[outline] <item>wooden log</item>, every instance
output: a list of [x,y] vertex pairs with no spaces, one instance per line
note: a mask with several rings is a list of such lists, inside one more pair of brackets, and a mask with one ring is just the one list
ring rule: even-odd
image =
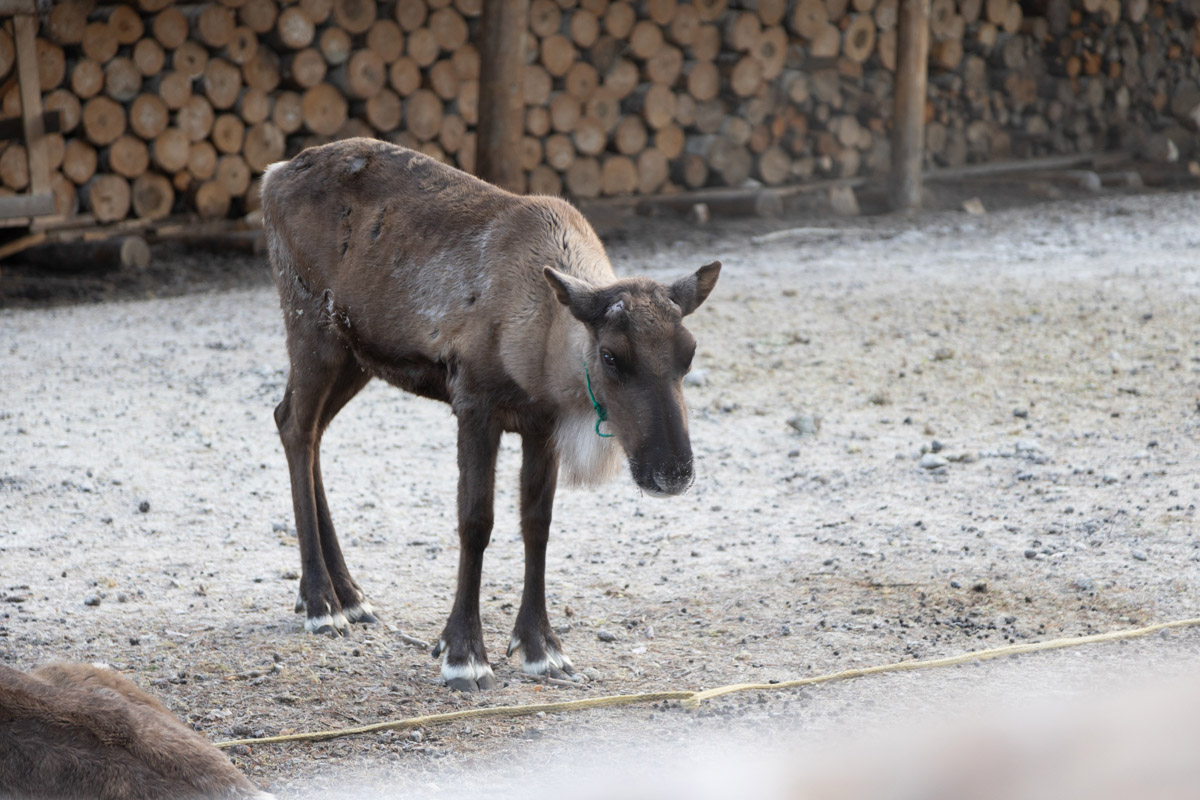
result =
[[43,144],[47,166],[52,173],[61,169],[62,163],[65,156],[65,138],[62,134],[56,133],[49,133],[44,135]]
[[457,111],[469,125],[476,125],[478,121],[478,111],[479,81],[464,81],[461,86],[459,96],[456,103]]
[[874,19],[869,14],[861,14],[853,19],[843,33],[842,52],[845,57],[856,63],[861,64],[867,60],[874,50],[876,35],[876,27]]
[[428,67],[436,61],[440,53],[440,47],[433,32],[426,28],[419,28],[409,34],[407,38],[406,51],[407,55],[420,67]]
[[447,154],[457,154],[465,141],[468,133],[467,123],[462,117],[456,114],[446,114],[443,118],[438,137],[438,142]]
[[187,40],[172,53],[172,69],[185,75],[192,80],[202,76],[209,59],[209,53],[203,44],[196,41]]
[[478,80],[480,69],[480,59],[478,50],[474,45],[467,43],[452,54],[451,61],[460,80]]
[[366,42],[368,49],[376,53],[386,64],[390,64],[400,57],[404,51],[404,35],[398,23],[390,19],[383,18],[375,21],[368,32]]
[[395,5],[394,15],[397,22],[405,33],[410,33],[422,27],[426,21],[428,10],[425,0],[398,0]]
[[924,123],[929,42],[929,0],[901,0],[897,40],[897,60],[895,90],[895,104],[892,140],[892,170],[888,196],[894,210],[912,210],[920,207],[922,190],[921,171],[924,148]]
[[220,49],[227,45],[236,26],[235,16],[232,10],[217,4],[208,4],[198,8],[189,20],[192,37],[198,42],[212,49]]
[[81,100],[86,100],[98,94],[104,88],[104,71],[102,65],[95,61],[85,58],[80,60],[72,67],[69,83],[72,93]]
[[559,33],[562,22],[562,13],[555,0],[532,0],[529,9],[529,30],[541,39]]
[[630,95],[638,85],[640,81],[640,73],[637,67],[633,62],[626,59],[619,59],[612,64],[605,74],[603,81],[603,87],[609,90],[619,99],[623,99]]
[[683,52],[678,48],[663,44],[658,51],[645,62],[645,72],[647,79],[651,82],[670,86],[675,84],[683,70],[684,59]]
[[[438,133],[444,111],[444,104],[438,96],[430,90],[420,89],[411,94],[404,102],[404,116],[406,128],[422,142],[427,142],[435,139]],[[520,126],[518,122],[517,129],[520,133]]]
[[232,109],[240,96],[242,88],[242,72],[238,67],[220,58],[214,58],[206,65],[201,82],[204,94],[214,108],[220,110]]
[[219,155],[214,147],[208,139],[196,142],[190,142],[187,170],[195,178],[199,180],[208,180],[215,175]]
[[318,39],[318,48],[329,66],[336,66],[342,64],[349,59],[353,46],[352,40],[349,34],[340,28],[333,27],[323,29]]
[[207,180],[193,185],[189,192],[189,198],[190,204],[201,218],[208,219],[223,219],[227,217],[233,200],[226,189],[219,181]]
[[124,108],[118,103],[105,96],[101,95],[89,99],[84,105],[82,115],[82,123],[85,136],[92,143],[99,146],[106,146],[111,144],[126,131],[126,116]]
[[244,64],[257,53],[258,45],[258,38],[256,33],[247,26],[238,26],[234,30],[228,43],[221,51],[221,55],[226,61],[240,66]]
[[613,134],[613,141],[618,153],[629,156],[635,156],[645,148],[648,140],[647,128],[638,116],[630,115],[620,120]]
[[827,23],[818,30],[811,41],[810,52],[813,57],[819,59],[832,59],[838,55],[841,45],[841,33],[835,25]]
[[674,160],[683,152],[685,143],[685,136],[683,128],[678,124],[672,123],[661,128],[654,132],[654,148],[670,160]]
[[190,142],[186,134],[177,127],[168,127],[161,132],[153,139],[150,149],[150,156],[155,166],[163,172],[173,174],[187,167],[190,149]]
[[698,189],[708,184],[709,171],[706,161],[702,156],[691,153],[686,153],[671,162],[671,176],[674,181],[689,189]]
[[737,60],[728,76],[728,84],[733,93],[739,97],[749,97],[758,93],[764,83],[762,64],[752,56],[743,56]]
[[348,61],[330,71],[329,82],[340,89],[348,98],[367,99],[378,93],[386,82],[388,73],[387,66],[378,54],[370,50],[359,50],[354,52]]
[[275,0],[246,0],[237,8],[237,18],[242,25],[259,35],[265,35],[276,29],[280,13]]
[[621,119],[621,102],[614,91],[607,87],[600,87],[592,93],[586,102],[584,107],[586,115],[600,122],[603,126],[606,133],[613,131]]
[[[282,47],[293,50],[298,50],[306,48],[313,44],[316,34],[316,25],[310,17],[301,6],[289,6],[280,13],[275,24],[274,37]],[[348,52],[350,45],[349,35],[339,28],[330,28],[334,33],[330,36],[345,42],[346,51]]]
[[720,73],[716,63],[709,61],[696,61],[689,64],[686,69],[687,75],[686,86],[688,94],[699,101],[711,100],[717,96],[720,90]]
[[139,13],[128,5],[115,5],[105,10],[107,22],[120,46],[129,46],[134,44],[144,35],[145,29],[142,19]]
[[795,33],[811,41],[829,22],[828,12],[823,0],[797,0],[790,18],[791,28]]
[[35,42],[35,55],[39,90],[44,93],[52,91],[61,85],[66,75],[66,60],[63,49],[58,45],[44,39],[38,38]]
[[245,137],[245,124],[236,114],[226,113],[216,116],[210,138],[218,152],[224,154],[240,153]]
[[271,164],[283,159],[285,154],[285,139],[283,131],[271,121],[265,121],[250,128],[246,136],[242,154],[250,170],[256,173],[262,173]]
[[335,23],[350,34],[355,35],[366,33],[377,17],[376,3],[372,0],[333,0],[332,9],[332,15]]
[[550,75],[554,77],[563,77],[576,61],[577,53],[571,40],[565,36],[555,33],[543,39],[540,46],[540,61]]
[[572,133],[583,113],[582,104],[577,96],[566,92],[561,92],[554,95],[550,102],[548,111],[549,127],[560,133]]
[[666,155],[654,147],[649,147],[639,153],[636,162],[637,184],[636,191],[641,194],[653,194],[661,189],[670,177],[670,164]]
[[422,78],[420,69],[410,58],[402,57],[391,64],[389,68],[389,84],[401,97],[405,97],[421,87]]
[[151,31],[155,40],[166,50],[175,50],[187,40],[189,26],[187,18],[180,9],[174,6],[169,6],[156,14],[151,25]]
[[546,138],[544,149],[546,163],[551,167],[559,172],[563,172],[570,167],[576,157],[576,150],[571,138],[567,134],[557,133]]
[[70,133],[78,126],[82,113],[82,104],[77,96],[65,89],[57,89],[44,98],[44,107],[47,112],[57,112],[59,116],[59,130],[63,133]]
[[206,98],[200,95],[192,95],[176,113],[176,124],[188,137],[190,142],[198,142],[206,139],[211,131],[215,117],[212,105]]
[[323,83],[304,92],[302,96],[302,118],[306,129],[315,134],[331,136],[341,127],[347,118],[348,108],[347,100],[337,88],[327,83]]
[[683,4],[676,7],[673,17],[667,28],[667,35],[668,39],[681,47],[689,47],[695,42],[701,23],[697,10],[691,4]]
[[534,137],[527,136],[522,139],[521,167],[524,172],[529,172],[542,162],[543,154],[542,145],[540,140]]
[[43,31],[48,38],[60,45],[78,45],[82,40],[89,16],[96,5],[93,0],[61,0],[52,5],[47,15]]
[[62,167],[62,173],[78,186],[87,183],[95,173],[98,166],[98,155],[96,150],[90,145],[80,139],[72,139],[66,142]]
[[579,100],[586,101],[599,86],[599,76],[595,68],[589,63],[582,61],[577,61],[568,71],[564,78],[564,87],[567,93]]
[[166,61],[165,52],[160,43],[154,38],[147,37],[140,40],[133,46],[131,56],[135,65],[143,76],[148,78],[159,74],[164,68]]
[[455,8],[448,6],[435,11],[430,15],[428,27],[441,50],[447,52],[452,52],[466,44],[469,37],[469,29],[467,23]]
[[629,40],[629,47],[632,54],[638,59],[644,61],[649,59],[657,54],[664,44],[662,28],[651,20],[641,20],[636,22],[630,33]]
[[568,193],[574,198],[593,198],[599,196],[601,191],[601,170],[599,161],[592,157],[575,158],[565,172],[564,181]]
[[633,159],[622,155],[611,155],[604,158],[601,168],[601,193],[606,196],[617,196],[633,194],[637,190],[638,180],[637,167]]
[[100,174],[95,176],[81,188],[80,197],[84,205],[100,223],[116,222],[126,217],[130,209],[131,195],[129,183],[119,175],[109,174]]
[[5,29],[0,28],[0,76],[7,75],[12,68],[15,61],[16,54],[15,47],[12,37]]
[[167,71],[148,81],[148,88],[160,97],[169,110],[177,111],[183,107],[192,96],[192,80],[183,73],[172,71]]
[[557,196],[562,193],[562,181],[558,174],[550,166],[540,163],[529,172],[528,183],[529,194]]
[[728,0],[694,0],[700,20],[704,22],[712,22],[720,18],[725,12],[728,4]]
[[105,63],[115,55],[119,46],[114,32],[107,22],[97,21],[88,24],[85,28],[80,44],[81,51],[85,57],[101,64]]
[[247,86],[260,89],[268,93],[274,91],[278,86],[281,79],[279,59],[269,48],[260,46],[253,57],[242,65],[243,82]]
[[716,59],[721,51],[721,34],[717,25],[705,24],[699,27],[695,40],[691,46],[690,51],[693,58],[700,61],[711,61]]
[[782,72],[787,63],[788,51],[788,40],[786,30],[781,26],[775,26],[764,29],[750,54],[760,63],[764,81],[774,81]]
[[30,178],[28,152],[24,145],[17,143],[11,143],[0,154],[0,184],[6,187],[19,192],[24,190],[28,187]]
[[324,82],[327,74],[327,62],[320,52],[314,48],[304,48],[289,56],[285,56],[281,63],[283,75],[289,85],[302,89],[310,89]]
[[55,214],[61,217],[67,218],[77,215],[79,208],[78,192],[74,183],[60,172],[56,172],[51,175],[51,190],[54,196]]
[[137,96],[132,103],[129,110],[129,127],[131,131],[145,141],[152,141],[167,128],[170,114],[165,102],[157,94],[144,93]]
[[525,132],[530,135],[535,137],[542,138],[548,134],[551,128],[551,114],[549,108],[545,107],[536,106],[526,108],[525,117]]
[[145,142],[137,137],[130,134],[123,134],[109,147],[101,154],[101,166],[103,171],[114,173],[126,178],[133,179],[144,173],[149,166],[150,160],[148,148]]
[[762,23],[757,14],[751,11],[732,12],[726,19],[724,26],[724,41],[729,48],[737,52],[748,53],[756,46],[762,33]]
[[389,89],[383,89],[365,102],[361,115],[377,132],[384,133],[397,129],[401,123],[403,112],[403,106],[400,96]]
[[161,174],[147,172],[134,179],[131,189],[131,203],[134,216],[140,219],[162,219],[170,214],[174,201],[174,191],[170,181]]
[[569,23],[569,33],[574,44],[581,48],[590,48],[597,40],[600,34],[600,22],[596,15],[584,9],[575,9],[572,14]]
[[216,182],[220,183],[232,197],[240,197],[245,194],[249,187],[252,176],[250,170],[245,161],[240,155],[224,155],[219,158],[214,178]]
[[583,117],[577,122],[572,134],[572,142],[576,151],[587,156],[593,156],[603,152],[607,143],[607,130],[602,122],[592,117]]
[[609,4],[603,18],[603,26],[606,33],[618,40],[625,40],[631,32],[636,21],[636,13],[631,3],[619,1]]
[[303,102],[300,94],[290,91],[281,91],[275,96],[271,112],[271,120],[280,130],[284,135],[291,135],[302,129],[304,123],[303,114]]
[[545,105],[549,99],[553,84],[553,79],[543,66],[536,64],[529,64],[523,69],[520,77],[521,95],[526,105]]

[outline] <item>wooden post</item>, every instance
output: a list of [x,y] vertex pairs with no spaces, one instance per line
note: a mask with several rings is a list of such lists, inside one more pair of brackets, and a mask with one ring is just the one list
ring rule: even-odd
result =
[[900,11],[898,21],[894,119],[892,135],[892,167],[889,196],[893,210],[915,210],[921,206],[922,182],[921,176],[924,153],[924,119],[926,98],[930,0],[900,0]]
[[37,17],[27,13],[17,13],[13,18],[17,79],[21,103],[23,127],[30,175],[30,201],[36,209],[31,214],[54,214],[53,197],[51,193],[49,169],[45,146],[45,126],[42,114],[42,105],[39,87],[38,66],[35,44]]
[[479,47],[481,63],[478,108],[476,171],[479,177],[509,190],[520,192],[525,188],[521,160],[524,118],[522,77],[525,32],[528,24],[529,0],[484,0],[480,27],[481,39]]

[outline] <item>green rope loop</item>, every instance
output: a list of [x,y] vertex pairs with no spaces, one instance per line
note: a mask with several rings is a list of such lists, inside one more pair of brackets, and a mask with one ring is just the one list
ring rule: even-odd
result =
[[584,364],[585,376],[588,393],[597,416],[597,420],[595,426],[595,431],[598,436],[604,438],[612,438],[613,434],[605,434],[600,431],[600,425],[607,420],[607,411],[605,407],[597,401],[592,389],[590,380],[590,376],[587,365],[585,360]]

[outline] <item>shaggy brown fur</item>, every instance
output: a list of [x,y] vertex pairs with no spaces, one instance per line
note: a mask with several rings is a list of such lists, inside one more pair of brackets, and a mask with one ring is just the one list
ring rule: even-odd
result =
[[[581,213],[560,198],[515,196],[416,152],[374,140],[352,139],[310,149],[268,170],[262,188],[264,227],[287,330],[291,372],[276,418],[288,460],[303,571],[297,609],[306,611],[309,632],[345,633],[348,622],[374,621],[372,610],[344,564],[324,494],[318,457],[321,433],[338,412],[374,375],[410,392],[449,403],[458,419],[460,570],[455,605],[435,654],[446,653],[442,674],[453,688],[486,688],[492,684],[478,614],[479,573],[492,526],[495,459],[501,432],[519,432],[525,445],[521,485],[522,532],[526,548],[526,589],[508,652],[523,650],[525,670],[537,674],[571,671],[544,612],[544,555],[560,462],[569,481],[591,483],[611,475],[624,449],[635,482],[651,495],[676,495],[692,484],[693,467],[681,381],[696,346],[681,322],[713,289],[721,265],[714,263],[668,286],[643,278],[617,280],[600,241]],[[599,438],[586,384],[589,376],[597,398],[607,408],[609,438]]]
[[175,718],[160,702],[111,670],[83,664],[57,664],[40,667],[28,675],[0,665],[0,797],[16,800],[52,799],[151,800],[158,798],[270,798],[259,791],[209,742]]

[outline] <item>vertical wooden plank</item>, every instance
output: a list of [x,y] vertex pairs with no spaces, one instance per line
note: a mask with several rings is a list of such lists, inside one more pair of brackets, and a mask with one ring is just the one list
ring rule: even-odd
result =
[[896,48],[897,53],[895,89],[895,106],[892,136],[892,170],[889,191],[890,204],[894,210],[915,210],[921,206],[922,182],[921,176],[924,153],[924,117],[926,100],[927,68],[930,35],[929,26],[930,0],[900,0]]
[[526,31],[528,24],[529,0],[484,0],[479,30],[481,38],[479,48],[481,61],[478,110],[476,171],[479,177],[511,191],[520,192],[524,191],[524,175],[521,168],[521,153],[524,121],[522,84],[521,79]]
[[30,193],[35,196],[51,192],[48,162],[45,147],[45,134],[35,45],[36,31],[36,18],[27,14],[18,14],[13,17],[18,87],[21,104],[25,143],[28,155],[30,176]]

